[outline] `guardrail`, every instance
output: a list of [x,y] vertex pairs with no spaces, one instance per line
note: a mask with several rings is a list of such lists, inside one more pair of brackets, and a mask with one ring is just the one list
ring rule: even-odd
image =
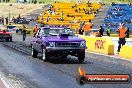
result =
[[79,35],[77,36],[86,40],[86,46],[87,46],[89,51],[100,53],[110,55],[114,55],[114,45],[111,38],[107,37],[93,37],[81,35]]
[[131,59],[132,59],[132,46],[123,46],[120,51],[119,56],[124,58]]
[[[119,38],[117,37],[111,37],[112,40],[114,44],[115,54],[118,48],[118,44]],[[126,38],[126,44],[124,45],[128,46],[132,46],[132,38]]]

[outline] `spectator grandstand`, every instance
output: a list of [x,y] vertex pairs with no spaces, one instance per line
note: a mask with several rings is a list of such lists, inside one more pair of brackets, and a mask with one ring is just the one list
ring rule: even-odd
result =
[[119,26],[120,23],[125,23],[125,25],[128,29],[129,27],[130,32],[132,32],[132,6],[128,4],[112,4],[109,8],[109,9],[102,25],[105,30],[109,27],[110,27],[112,32],[115,32]]
[[98,11],[100,8],[102,4],[98,3],[93,3],[87,2],[89,3],[83,2],[69,2],[71,3],[65,2],[56,2],[52,4],[46,12],[43,12],[39,17],[38,15],[37,22],[42,23],[44,23],[46,25],[67,25],[73,29],[77,30],[78,29],[79,29],[81,23],[84,22],[89,22],[89,20],[93,21],[93,20],[98,12]]

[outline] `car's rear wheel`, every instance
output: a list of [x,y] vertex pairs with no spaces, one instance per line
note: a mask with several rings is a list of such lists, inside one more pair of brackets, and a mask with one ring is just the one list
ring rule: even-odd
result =
[[50,60],[49,59],[47,51],[44,49],[42,49],[42,60],[46,62]]
[[37,49],[36,51],[32,45],[31,49],[32,47],[32,53],[31,51],[32,57],[38,58],[37,57],[38,53]]
[[78,60],[80,64],[81,63],[84,61],[85,57],[85,50],[81,51],[80,51],[77,56],[78,56]]

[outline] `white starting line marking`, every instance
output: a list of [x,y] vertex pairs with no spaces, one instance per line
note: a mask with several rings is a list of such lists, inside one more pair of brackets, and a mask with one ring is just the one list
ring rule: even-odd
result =
[[86,51],[86,52],[95,54],[105,56],[118,59],[125,60],[131,62],[132,62],[132,60],[124,58],[122,58],[118,56],[111,55],[107,55],[99,53],[88,51]]
[[[6,78],[2,75],[0,75],[0,78],[6,88],[14,88]],[[2,74],[1,71],[0,73]]]
[[2,77],[0,78],[6,88],[10,88],[8,84],[6,83]]

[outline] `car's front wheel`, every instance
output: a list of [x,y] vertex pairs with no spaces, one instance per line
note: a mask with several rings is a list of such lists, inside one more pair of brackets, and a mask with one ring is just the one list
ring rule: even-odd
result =
[[42,49],[42,60],[46,62],[49,60],[48,54],[46,50],[44,49]]
[[10,42],[12,42],[12,36],[10,39]]
[[33,46],[31,46],[32,50],[31,52],[32,56],[33,57],[37,58],[38,52],[39,51],[35,50]]
[[9,38],[6,38],[6,42],[10,41],[9,40]]
[[77,56],[78,56],[78,60],[80,64],[81,63],[84,61],[85,57],[85,50],[81,51],[80,51]]

